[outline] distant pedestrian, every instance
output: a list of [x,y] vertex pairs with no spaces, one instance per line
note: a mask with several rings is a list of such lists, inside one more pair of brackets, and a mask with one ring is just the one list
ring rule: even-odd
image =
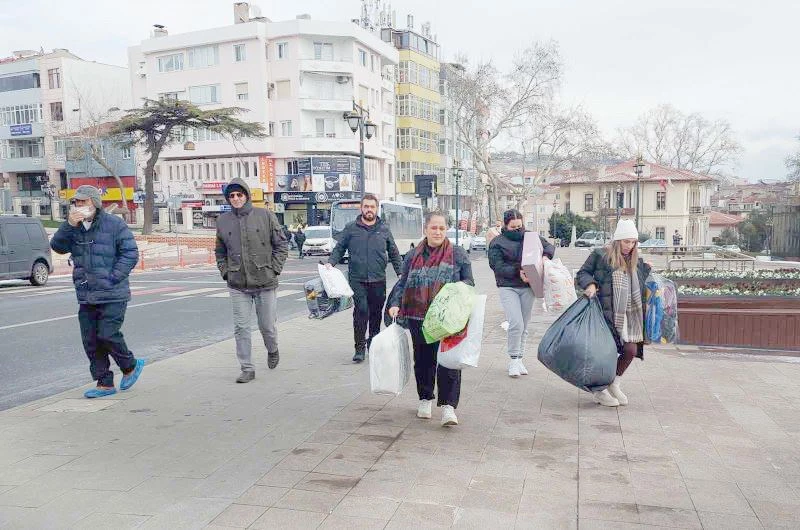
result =
[[[508,366],[508,375],[515,378],[528,373],[523,361],[528,335],[528,326],[535,298],[527,277],[521,266],[525,231],[522,214],[517,210],[511,209],[504,213],[504,225],[499,236],[494,239],[488,249],[489,264],[494,272],[500,298],[509,326],[507,332],[507,351],[510,358]],[[543,259],[553,259],[555,251],[555,247],[539,235],[543,250]]]
[[355,352],[352,360],[357,363],[362,362],[373,337],[379,333],[386,294],[386,266],[390,262],[398,276],[401,272],[402,260],[390,229],[378,216],[379,201],[375,195],[366,193],[361,200],[361,213],[356,220],[347,224],[341,233],[326,266],[330,269],[342,260],[346,251],[349,252],[349,282],[354,294],[353,300],[354,304],[353,317]]
[[134,238],[126,223],[119,217],[107,213],[103,210],[100,191],[92,186],[84,185],[79,187],[73,197],[67,220],[63,222],[51,240],[51,249],[60,254],[70,253],[73,264],[73,280],[79,305],[78,319],[85,352],[89,360],[91,378],[97,382],[96,387],[85,392],[85,398],[95,398],[115,394],[114,375],[110,368],[110,355],[123,373],[120,385],[120,390],[128,390],[138,379],[146,362],[142,359],[136,359],[127,346],[121,331],[128,303],[131,297],[128,276],[139,260],[138,249]]
[[594,250],[576,275],[576,283],[585,293],[587,297],[598,296],[606,319],[616,342],[619,356],[617,362],[616,377],[608,389],[593,393],[596,402],[605,406],[627,405],[628,399],[621,389],[620,379],[635,357],[643,358],[644,333],[645,282],[652,268],[638,256],[638,232],[633,220],[625,219],[619,221],[611,243],[603,248]]
[[306,240],[306,236],[301,226],[298,226],[294,238],[297,245],[298,251],[298,256],[300,260],[304,258],[303,250],[303,246]]
[[228,284],[232,303],[236,352],[241,368],[237,383],[246,383],[254,379],[255,371],[251,356],[251,326],[252,310],[255,305],[258,324],[267,352],[268,367],[273,370],[279,363],[277,328],[277,297],[278,279],[287,257],[288,247],[284,233],[275,215],[265,208],[254,208],[251,202],[251,192],[245,181],[235,177],[224,189],[224,194],[232,209],[219,217],[217,224],[217,235],[215,252],[217,265],[223,278]]
[[682,237],[678,230],[676,229],[672,237],[674,252],[676,253],[681,250],[683,249],[679,248],[681,244],[683,238]]
[[392,292],[392,298],[388,301],[390,318],[400,317],[405,319],[411,334],[414,352],[414,369],[419,400],[417,416],[424,419],[431,419],[434,390],[438,385],[438,396],[437,405],[442,407],[442,422],[443,426],[458,425],[458,420],[455,411],[459,401],[461,382],[461,371],[450,369],[437,364],[438,342],[427,344],[422,332],[422,324],[429,307],[444,284],[461,281],[474,286],[471,265],[468,254],[462,247],[453,245],[446,236],[447,222],[443,213],[434,211],[425,215],[425,239],[406,255],[400,279]]
[[295,248],[293,237],[292,233],[286,225],[282,225],[282,229],[285,239],[286,239],[289,246],[289,250]]

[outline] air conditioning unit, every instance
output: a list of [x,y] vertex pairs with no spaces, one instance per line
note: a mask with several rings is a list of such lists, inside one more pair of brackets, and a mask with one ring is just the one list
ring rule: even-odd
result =
[[346,84],[350,82],[350,78],[349,76],[345,76],[341,75],[343,76],[336,76],[336,82],[340,84]]

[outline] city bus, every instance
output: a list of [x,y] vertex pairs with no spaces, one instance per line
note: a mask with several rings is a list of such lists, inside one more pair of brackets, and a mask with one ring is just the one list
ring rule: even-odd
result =
[[[421,241],[423,237],[424,214],[421,205],[403,203],[392,201],[380,201],[378,215],[387,225],[391,231],[400,253],[404,255]],[[360,212],[360,199],[336,201],[331,205],[330,223],[333,238],[338,241],[339,236],[347,224],[356,220]]]

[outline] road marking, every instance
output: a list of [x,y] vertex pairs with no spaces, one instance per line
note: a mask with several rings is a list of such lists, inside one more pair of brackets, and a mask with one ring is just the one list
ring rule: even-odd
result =
[[65,287],[61,286],[37,287],[30,285],[21,285],[23,286],[4,288],[0,288],[0,294],[8,294],[22,292],[34,292],[39,293],[50,292],[56,290],[62,289]]
[[226,298],[230,297],[230,292],[228,291],[225,291],[217,293],[208,295],[205,297],[218,298]]
[[[76,314],[46,319],[26,322],[3,326],[0,326],[0,331],[33,325],[63,320],[76,318],[77,314]],[[184,296],[182,297],[170,298],[136,304],[127,305],[128,309],[133,308],[140,307],[187,299],[192,297],[190,296]]]
[[153,294],[167,292],[176,291],[182,289],[179,287],[161,287],[157,288],[145,289],[144,286],[138,286],[136,287],[132,287],[132,289],[140,289],[142,290],[137,290],[134,294],[138,296],[143,295]]
[[[276,295],[276,298],[281,298],[292,295],[304,292],[303,291],[297,290],[286,290],[280,291],[280,289]],[[225,291],[223,292],[208,295],[205,297],[218,298],[226,298],[230,296],[230,291]]]
[[164,295],[166,296],[174,297],[187,296],[208,293],[221,290],[218,286],[213,288],[203,288],[191,290],[174,292],[175,293],[168,293]]

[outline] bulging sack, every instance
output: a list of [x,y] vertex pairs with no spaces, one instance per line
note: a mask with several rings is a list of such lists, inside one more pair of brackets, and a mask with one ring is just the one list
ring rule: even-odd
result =
[[331,298],[352,297],[354,294],[347,280],[341,270],[334,267],[329,270],[323,265],[318,265],[318,272],[323,284],[326,294]]
[[475,292],[473,287],[463,282],[446,283],[433,300],[424,318],[422,329],[425,340],[429,345],[444,338],[462,331],[468,322],[474,302]]
[[304,285],[305,295],[310,319],[323,319],[335,313],[352,307],[352,297],[345,297],[333,298],[328,296],[325,291],[321,278],[308,281]]
[[672,281],[657,273],[650,273],[646,281],[646,292],[645,334],[647,340],[653,343],[678,343],[678,312],[677,289]]
[[445,338],[440,342],[437,357],[438,364],[450,369],[461,369],[465,367],[477,367],[480,354],[485,317],[486,295],[476,295],[469,321],[465,329],[459,333]]
[[604,317],[600,303],[596,296],[590,299],[582,296],[562,313],[560,317],[546,331],[540,342],[538,350],[538,358],[547,368],[566,381],[579,388],[589,392],[603,390],[615,379],[618,354],[617,347],[611,331]]
[[372,339],[369,349],[370,382],[372,393],[398,395],[408,381],[411,371],[411,351],[410,338],[407,331],[396,323],[392,323]]
[[548,311],[561,312],[576,300],[577,296],[574,285],[574,280],[572,274],[568,268],[564,266],[560,259],[556,258],[554,260],[544,260],[544,291],[545,307]]
[[543,259],[543,247],[538,233],[534,232],[524,232],[523,249],[521,260],[521,266],[523,270],[528,278],[530,287],[533,291],[535,297],[540,298],[544,297],[544,291],[543,282],[544,278]]

